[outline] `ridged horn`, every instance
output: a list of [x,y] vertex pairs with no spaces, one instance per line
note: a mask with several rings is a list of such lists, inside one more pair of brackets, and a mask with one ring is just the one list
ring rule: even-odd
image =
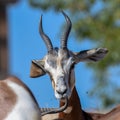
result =
[[62,49],[67,48],[67,42],[69,34],[71,30],[72,24],[70,19],[62,10],[62,13],[64,16],[66,20],[67,24],[66,29],[61,39],[61,47]]
[[53,51],[53,46],[49,37],[44,33],[42,25],[42,16],[41,14],[40,22],[39,31],[40,35],[44,41],[46,45],[48,51],[49,53],[52,49]]

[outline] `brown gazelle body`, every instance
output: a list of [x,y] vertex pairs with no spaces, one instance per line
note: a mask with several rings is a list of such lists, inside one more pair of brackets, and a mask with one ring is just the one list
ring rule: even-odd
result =
[[4,80],[0,80],[0,120],[41,120],[41,113],[38,105],[34,97],[31,92],[26,85],[21,82],[18,78],[14,77],[8,77],[8,78]]
[[[74,52],[70,51],[67,47],[67,42],[68,38],[72,25],[70,20],[68,16],[63,12],[62,13],[66,19],[67,25],[65,31],[62,37],[61,42],[60,48],[54,48],[49,37],[44,33],[42,25],[42,15],[41,17],[39,30],[40,32],[40,34],[45,43],[47,47],[48,53],[43,59],[39,60],[33,60],[32,62],[31,73],[31,77],[38,77],[47,73],[50,77],[52,82],[52,85],[54,89],[55,97],[60,100],[60,106],[62,106],[65,104],[64,100],[67,99],[68,99],[68,105],[67,109],[63,112],[59,113],[58,118],[60,120],[100,120],[104,120],[105,117],[106,116],[101,114],[87,113],[83,111],[82,110],[78,94],[77,93],[75,86],[75,78],[74,69],[76,64],[80,62],[86,61],[90,62],[88,61],[96,62],[104,58],[108,51],[106,48],[99,48],[88,50],[86,50],[78,52]],[[50,120],[50,116],[46,119]],[[105,118],[107,119],[105,120],[111,120],[109,119]],[[113,120],[118,120],[117,118]]]

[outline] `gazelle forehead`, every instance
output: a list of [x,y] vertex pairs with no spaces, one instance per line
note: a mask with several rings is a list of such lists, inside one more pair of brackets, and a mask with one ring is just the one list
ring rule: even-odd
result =
[[59,49],[58,54],[59,57],[64,58],[69,58],[70,57],[69,52],[68,50]]
[[46,55],[46,60],[49,60],[47,61],[52,60],[61,60],[68,59],[70,56],[69,51],[61,49],[56,48],[56,49],[53,50],[50,54]]

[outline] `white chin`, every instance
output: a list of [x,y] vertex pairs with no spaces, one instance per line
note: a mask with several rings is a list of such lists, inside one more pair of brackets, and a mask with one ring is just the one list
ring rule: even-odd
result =
[[55,95],[56,99],[62,99],[63,96],[59,94],[56,92],[55,91]]

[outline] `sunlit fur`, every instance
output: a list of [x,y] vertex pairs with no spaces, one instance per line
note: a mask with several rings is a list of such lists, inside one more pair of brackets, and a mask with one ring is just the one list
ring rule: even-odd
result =
[[38,105],[33,95],[27,86],[23,83],[18,78],[14,77],[8,77],[7,79],[1,80],[0,81],[0,120],[41,120],[41,113]]

